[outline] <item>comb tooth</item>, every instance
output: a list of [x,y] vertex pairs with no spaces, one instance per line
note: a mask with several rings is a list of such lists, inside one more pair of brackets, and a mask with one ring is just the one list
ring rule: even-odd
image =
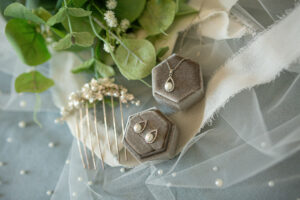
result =
[[[119,98],[119,102],[120,106],[119,104],[120,110],[121,119],[122,133],[122,144],[124,141],[125,136],[124,125],[124,121],[123,112],[123,108],[121,98]],[[124,145],[124,149],[125,159],[127,162],[127,151]]]
[[97,116],[96,109],[96,105],[94,102],[93,106],[94,114],[94,121],[95,131],[97,139],[98,146],[99,150],[100,157],[102,166],[102,169],[104,169],[104,165],[102,153],[99,139],[99,136],[97,124]]
[[103,98],[102,102],[103,112],[103,116],[104,120],[105,128],[106,137],[109,149],[110,153],[111,151],[112,153],[111,148],[108,132],[107,118],[106,113],[106,108],[105,103]]
[[116,126],[116,122],[114,108],[114,100],[112,95],[111,98],[112,111],[113,125],[115,138],[115,142],[117,154],[117,158],[119,162],[120,161],[119,156],[118,142],[117,133]]
[[[84,153],[86,158],[87,164],[88,169],[90,169],[90,166],[88,157],[87,153],[86,140],[84,139],[85,137],[83,139]],[[80,128],[82,134],[83,131],[83,115],[81,107],[79,110],[80,114],[80,126],[81,124]]]
[[90,143],[91,149],[92,158],[94,169],[97,169],[95,161],[94,151],[92,143],[92,135],[90,126],[89,113],[88,103],[86,103],[85,106],[86,115],[87,119],[87,128],[89,136]]
[[81,148],[80,139],[81,138],[80,135],[81,135],[80,133],[78,121],[77,116],[75,116],[76,122],[76,131],[75,129],[76,133],[77,143],[78,147],[81,160],[84,168],[86,168],[86,167],[83,157]]

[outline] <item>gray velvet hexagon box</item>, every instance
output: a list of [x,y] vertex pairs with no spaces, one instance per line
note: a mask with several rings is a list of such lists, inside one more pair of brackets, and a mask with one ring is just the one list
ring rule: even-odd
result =
[[182,110],[186,109],[190,107],[197,102],[201,100],[204,95],[204,91],[202,73],[199,64],[189,59],[185,59],[173,73],[172,77],[174,81],[175,86],[173,92],[167,92],[164,87],[167,80],[169,76],[169,69],[166,62],[168,62],[171,68],[175,68],[176,65],[184,59],[184,58],[176,54],[173,54],[165,60],[156,66],[152,71],[152,78],[153,96],[156,100],[156,101],[169,107],[176,110]]
[[[135,158],[141,162],[151,160],[159,160],[170,159],[174,157],[177,145],[178,135],[178,131],[176,125],[169,120],[165,115],[155,108],[152,108],[130,116],[127,123],[126,127],[124,140],[124,144],[126,148]],[[144,140],[147,133],[157,130],[157,134],[156,139],[152,143],[148,143]],[[145,129],[140,133],[135,132],[134,127],[135,124],[142,122],[142,121],[146,122],[145,125]]]

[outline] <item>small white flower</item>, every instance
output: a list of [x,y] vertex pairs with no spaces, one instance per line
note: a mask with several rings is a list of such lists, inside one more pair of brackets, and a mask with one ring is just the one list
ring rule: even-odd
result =
[[124,32],[128,29],[130,25],[130,21],[128,19],[124,19],[122,20],[121,21],[120,26],[122,31]]
[[113,53],[115,47],[108,43],[104,43],[104,48],[103,46],[104,51],[107,51],[105,52],[110,53],[110,49]]
[[115,9],[117,5],[117,1],[115,0],[108,0],[106,3],[106,7],[111,10]]
[[109,27],[117,27],[118,24],[117,19],[115,16],[115,13],[114,12],[109,10],[110,11],[106,11],[104,14],[104,18],[106,22]]

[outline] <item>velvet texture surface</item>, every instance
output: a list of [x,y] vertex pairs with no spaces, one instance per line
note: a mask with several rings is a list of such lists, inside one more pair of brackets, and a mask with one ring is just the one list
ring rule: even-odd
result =
[[[137,160],[141,161],[163,159],[169,159],[174,156],[177,144],[178,132],[176,126],[163,114],[156,108],[152,108],[133,115],[129,117],[125,132],[124,145]],[[157,129],[157,134],[156,138],[153,143],[147,143],[144,139],[147,133],[149,133]],[[145,122],[145,126],[144,130],[140,133],[136,133],[134,130],[134,125],[141,122]]]
[[[152,73],[153,95],[156,101],[169,107],[175,110],[184,110],[189,108],[195,103],[200,101],[204,94],[204,90],[202,74],[199,64],[189,59],[184,58],[176,54],[173,54],[154,68],[153,67]],[[175,86],[173,92],[167,92],[164,87],[165,84],[169,76],[168,62],[171,69],[175,69],[172,76]],[[180,64],[181,60],[183,62]],[[176,69],[177,64],[179,64]]]

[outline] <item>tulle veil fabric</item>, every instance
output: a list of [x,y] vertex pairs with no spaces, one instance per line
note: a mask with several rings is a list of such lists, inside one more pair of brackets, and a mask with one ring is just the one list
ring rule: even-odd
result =
[[[131,169],[126,169],[124,174],[120,172],[120,167],[108,167],[94,171],[85,171],[82,166],[75,141],[70,150],[70,165],[65,165],[51,200],[71,198],[76,199],[155,199],[159,200],[176,199],[176,188],[199,189],[211,189],[220,190],[215,181],[222,181],[222,188],[226,188],[243,181],[271,167],[300,150],[300,73],[300,62],[296,58],[279,59],[285,69],[274,72],[269,79],[261,80],[261,83],[269,82],[258,86],[254,85],[229,98],[225,105],[220,108],[203,126],[200,133],[190,139],[182,146],[181,153],[174,159],[167,161],[158,161],[143,163]],[[231,10],[232,15],[243,23],[250,27],[251,32],[238,39],[216,40],[199,36],[199,30],[192,27],[181,33],[175,46],[175,51],[189,57],[198,62],[202,66],[207,86],[212,81],[211,77],[217,74],[220,67],[228,65],[267,32],[279,25],[281,21],[286,19],[298,9],[294,1],[287,1],[283,3],[278,0],[274,1],[267,0],[247,1],[243,0],[234,5]],[[27,70],[27,67],[15,58],[15,54],[5,39],[1,36],[1,44],[6,47],[0,50],[1,60],[1,78],[5,78],[10,85],[1,86],[0,107],[6,110],[25,109],[29,111],[34,111],[34,104],[20,109],[19,102],[19,95],[14,92],[13,81],[18,74]],[[136,83],[127,85],[143,103],[139,109],[143,109],[156,104],[151,97],[151,90],[142,86],[134,89]],[[52,100],[52,92],[47,92],[41,96],[42,102],[41,110],[49,112],[58,112]],[[278,183],[289,184],[284,174],[279,174],[274,178]],[[29,102],[35,101],[35,95],[24,94],[22,98]],[[49,63],[38,67],[45,74],[49,74]],[[251,64],[251,59],[239,58],[244,62],[232,64]],[[70,63],[79,58],[73,55],[68,54]],[[253,66],[253,71],[258,72],[257,67],[261,67],[263,74],[264,66]],[[84,82],[86,78],[79,77],[78,85]],[[84,179],[80,183],[76,178],[80,176]],[[128,110],[127,115],[138,110]],[[273,46],[272,42],[263,44]],[[266,52],[264,56],[274,55]],[[259,79],[260,74],[256,74],[255,78]],[[285,37],[294,36],[295,32]],[[2,20],[0,26],[5,27]],[[7,70],[8,64],[12,70]],[[244,71],[238,71],[241,76]],[[297,55],[294,51],[289,54]],[[187,199],[194,198],[187,195]],[[91,186],[88,181],[94,182]],[[238,79],[238,75],[232,78]],[[273,48],[265,47],[269,50]]]

